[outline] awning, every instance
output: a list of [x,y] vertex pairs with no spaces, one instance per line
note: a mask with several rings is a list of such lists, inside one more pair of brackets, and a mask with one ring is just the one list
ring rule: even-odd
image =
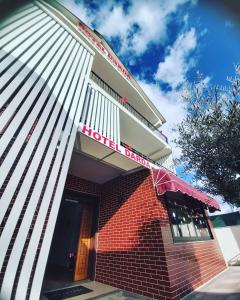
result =
[[178,191],[191,197],[203,203],[211,208],[213,208],[216,210],[220,210],[220,207],[216,200],[212,198],[206,194],[194,188],[190,185],[179,178],[174,174],[173,173],[162,168],[160,169],[152,169],[153,179],[157,192],[158,195],[162,195],[167,192],[169,191],[173,192],[177,192]]

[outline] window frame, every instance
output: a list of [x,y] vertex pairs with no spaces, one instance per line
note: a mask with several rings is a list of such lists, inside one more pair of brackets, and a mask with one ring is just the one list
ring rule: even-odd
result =
[[[201,242],[214,240],[214,237],[211,230],[205,211],[206,207],[198,201],[186,195],[182,195],[181,193],[177,192],[167,192],[164,196],[168,214],[169,222],[171,229],[172,236],[173,240],[174,243],[189,242]],[[190,209],[193,210],[200,211],[200,212],[202,216],[202,220],[204,220],[204,224],[207,231],[208,235],[204,236],[198,236],[197,231],[195,225],[194,227],[195,233],[196,231],[196,236],[176,236],[174,228],[174,225],[172,221],[172,216],[171,214],[173,211],[176,212],[176,208],[181,208],[181,210],[183,206],[186,210],[188,217],[190,214],[188,213]],[[190,218],[193,220],[193,216],[191,214]],[[190,235],[189,226],[188,228],[189,233]],[[181,235],[179,228],[178,228],[180,235]],[[176,225],[179,227],[179,224]]]

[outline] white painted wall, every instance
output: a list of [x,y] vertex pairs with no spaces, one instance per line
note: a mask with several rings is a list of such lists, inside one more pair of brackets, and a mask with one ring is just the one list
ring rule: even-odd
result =
[[226,227],[214,228],[219,243],[224,257],[226,261],[227,262],[228,262],[232,259],[238,255],[240,255],[240,226],[238,225],[236,226],[230,226]]

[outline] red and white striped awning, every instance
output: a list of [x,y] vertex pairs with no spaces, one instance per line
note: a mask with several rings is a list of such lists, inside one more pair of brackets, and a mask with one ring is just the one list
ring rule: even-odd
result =
[[171,172],[161,168],[161,169],[152,169],[153,179],[157,192],[158,195],[162,195],[168,191],[172,192],[176,192],[178,191],[191,197],[195,199],[216,210],[220,210],[220,207],[216,200],[204,193],[198,190],[190,185],[179,178],[174,174]]

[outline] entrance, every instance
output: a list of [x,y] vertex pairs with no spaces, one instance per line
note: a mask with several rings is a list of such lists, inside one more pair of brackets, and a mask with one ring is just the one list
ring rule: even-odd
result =
[[65,192],[61,203],[53,237],[42,289],[44,291],[57,289],[72,285],[74,281],[84,280],[89,278],[89,265],[91,252],[93,231],[93,199],[89,199],[89,197],[76,193],[69,193]]

